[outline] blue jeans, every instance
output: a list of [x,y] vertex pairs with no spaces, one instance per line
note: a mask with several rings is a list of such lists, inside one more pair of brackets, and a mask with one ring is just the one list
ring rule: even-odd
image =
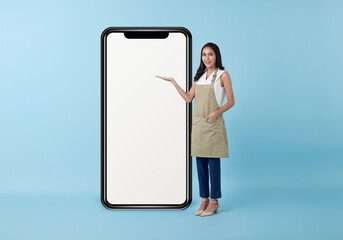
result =
[[[212,158],[196,157],[198,174],[199,186],[200,197],[204,198],[208,198],[210,196],[210,198],[216,199],[221,198],[221,189],[220,162],[220,158]],[[209,195],[209,178],[210,176],[211,192]]]

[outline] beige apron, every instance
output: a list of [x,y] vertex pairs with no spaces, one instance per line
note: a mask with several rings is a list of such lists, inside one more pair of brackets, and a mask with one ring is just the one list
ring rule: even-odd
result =
[[209,119],[205,123],[205,118],[211,113],[219,108],[215,95],[214,90],[214,83],[217,74],[218,68],[217,68],[214,73],[213,77],[210,84],[195,84],[195,97],[193,117],[192,127],[191,142],[191,156],[205,157],[220,158],[229,158],[228,147],[228,143],[226,130],[225,123],[223,118],[223,114],[218,115],[214,121]]

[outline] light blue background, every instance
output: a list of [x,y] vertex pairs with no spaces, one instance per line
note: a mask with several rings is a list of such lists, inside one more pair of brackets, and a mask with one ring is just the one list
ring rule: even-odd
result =
[[[342,14],[343,2],[337,1],[148,1],[1,1],[0,14],[1,37],[0,42],[0,96],[1,112],[0,141],[0,239],[210,239],[342,239],[343,188],[342,137],[343,44]],[[196,168],[193,158],[193,201],[190,207],[183,211],[160,210],[109,211],[102,206],[100,200],[100,34],[109,26],[183,26],[191,31],[193,38],[193,76],[199,65],[201,47],[210,40],[220,47],[224,66],[231,76],[236,105],[224,114],[228,133],[230,158],[222,159],[222,196],[219,215],[203,218],[194,215],[200,204]]]

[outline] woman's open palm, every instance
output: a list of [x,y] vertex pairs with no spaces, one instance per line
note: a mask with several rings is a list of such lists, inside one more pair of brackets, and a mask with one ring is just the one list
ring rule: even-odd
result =
[[163,79],[167,81],[172,81],[175,80],[171,77],[165,77],[157,75],[154,76],[162,79]]

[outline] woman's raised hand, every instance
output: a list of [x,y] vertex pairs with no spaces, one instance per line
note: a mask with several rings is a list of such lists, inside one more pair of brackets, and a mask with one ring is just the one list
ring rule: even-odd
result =
[[167,81],[171,81],[171,82],[175,80],[171,77],[165,77],[157,75],[154,76],[162,79],[163,79]]
[[177,90],[185,101],[188,103],[194,98],[190,99],[190,95],[183,90],[182,89],[172,77],[164,77],[162,76],[156,75],[154,76],[170,82],[175,86]]

